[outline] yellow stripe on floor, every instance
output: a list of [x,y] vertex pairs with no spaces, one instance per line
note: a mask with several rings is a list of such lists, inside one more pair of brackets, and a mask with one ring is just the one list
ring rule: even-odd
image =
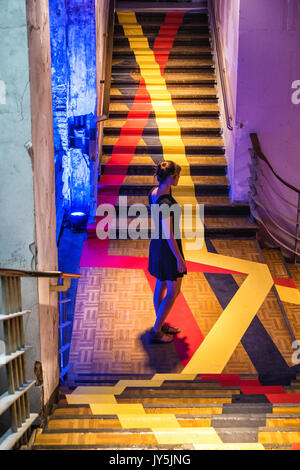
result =
[[[195,195],[194,183],[191,177],[189,169],[189,163],[186,156],[185,146],[181,137],[181,130],[177,118],[176,111],[172,103],[172,98],[170,93],[167,88],[165,80],[161,75],[160,67],[156,61],[154,53],[149,47],[148,40],[144,35],[141,27],[137,22],[136,16],[134,12],[118,12],[118,18],[123,27],[125,34],[129,40],[130,46],[134,53],[142,76],[144,78],[147,90],[150,96],[158,127],[160,140],[163,150],[164,160],[170,159],[181,166],[187,167],[184,178],[180,178],[178,186],[174,188],[172,192],[179,205],[183,206],[186,201],[183,197],[180,188],[181,185],[188,185],[191,189],[191,197],[193,206],[197,206],[198,202]],[[192,227],[196,231],[195,235],[199,240],[197,244],[199,250],[206,250],[204,239],[204,224],[197,213],[183,215],[184,219],[196,218],[199,220],[188,221],[188,225]],[[165,135],[171,125],[173,134],[171,139]],[[160,94],[157,93],[157,86],[153,86],[153,77],[160,86]],[[140,48],[141,42],[147,52],[147,56],[140,52]],[[132,37],[132,26],[134,23],[134,28],[135,36],[139,36],[138,40]],[[164,101],[159,100],[159,95]],[[149,71],[149,63],[152,67]],[[222,143],[222,139],[219,139],[219,143]],[[165,119],[167,113],[168,120]],[[129,22],[131,26],[127,26]]]
[[298,289],[284,286],[276,285],[275,284],[276,289],[281,300],[281,301],[290,303],[298,305],[300,305],[300,293]]

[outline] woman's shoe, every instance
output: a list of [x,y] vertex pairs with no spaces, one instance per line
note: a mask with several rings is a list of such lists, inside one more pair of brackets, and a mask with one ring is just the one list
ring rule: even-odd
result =
[[161,330],[163,331],[163,333],[170,335],[174,335],[179,333],[182,331],[178,328],[172,327],[165,323],[164,323]]
[[150,332],[149,338],[149,342],[152,343],[159,343],[164,344],[171,343],[174,339],[173,337],[166,334],[162,331],[156,332],[152,329]]

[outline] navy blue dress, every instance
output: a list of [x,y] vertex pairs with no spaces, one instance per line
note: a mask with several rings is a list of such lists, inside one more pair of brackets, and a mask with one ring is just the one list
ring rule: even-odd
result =
[[[148,270],[151,275],[162,281],[170,280],[171,281],[176,281],[178,277],[182,277],[188,272],[179,273],[177,269],[177,260],[168,243],[167,239],[162,237],[163,230],[162,225],[162,214],[160,211],[159,216],[159,228],[155,227],[159,230],[159,238],[152,238],[149,247],[149,255]],[[152,202],[152,192],[154,188],[152,188],[148,195],[149,205],[150,206],[155,203],[159,205],[166,204],[170,206],[177,203],[175,199],[173,198],[170,189],[170,194],[162,194],[157,200]],[[174,227],[174,222],[177,218],[171,210],[170,215],[172,219],[173,233],[179,233],[179,218],[177,221],[178,226]],[[177,242],[179,250],[182,256],[185,260],[182,248],[182,243],[180,238],[174,238]]]

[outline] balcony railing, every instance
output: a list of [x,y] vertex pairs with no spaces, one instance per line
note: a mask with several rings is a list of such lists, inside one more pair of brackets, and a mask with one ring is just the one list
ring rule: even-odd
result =
[[[2,393],[0,397],[0,415],[9,414],[10,425],[5,427],[4,433],[0,438],[0,450],[8,450],[14,448],[20,440],[24,445],[30,439],[30,429],[39,414],[30,412],[29,391],[37,381],[28,379],[26,360],[26,352],[30,347],[25,340],[23,319],[30,314],[31,310],[22,310],[21,277],[41,277],[62,279],[64,283],[56,285],[50,285],[50,290],[57,291],[59,296],[70,287],[71,279],[83,277],[82,275],[65,273],[58,271],[29,271],[9,269],[0,269],[1,285],[2,311],[0,315],[1,331],[1,343],[4,347],[0,353],[0,368],[6,367],[6,384],[1,383]],[[63,336],[59,335],[60,341],[59,347],[62,356],[69,347],[69,343],[65,344]],[[63,358],[60,362],[60,373],[62,377],[67,373],[68,367]],[[64,316],[61,315],[59,326],[60,333],[67,325]],[[62,305],[60,297],[58,301]]]
[[250,185],[249,200],[252,215],[263,228],[273,243],[282,250],[284,256],[290,261],[295,263],[299,261],[300,257],[299,244],[300,240],[299,235],[300,211],[300,190],[284,180],[273,168],[261,149],[258,137],[256,133],[250,134],[252,146],[249,150],[251,158],[249,185]]

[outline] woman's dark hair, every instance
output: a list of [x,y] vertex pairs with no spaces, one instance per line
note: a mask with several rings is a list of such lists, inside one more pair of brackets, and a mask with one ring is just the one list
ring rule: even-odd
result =
[[170,175],[178,174],[181,170],[181,166],[177,164],[172,161],[168,160],[164,161],[159,161],[156,167],[155,174],[156,177],[159,182],[160,183],[164,182]]

